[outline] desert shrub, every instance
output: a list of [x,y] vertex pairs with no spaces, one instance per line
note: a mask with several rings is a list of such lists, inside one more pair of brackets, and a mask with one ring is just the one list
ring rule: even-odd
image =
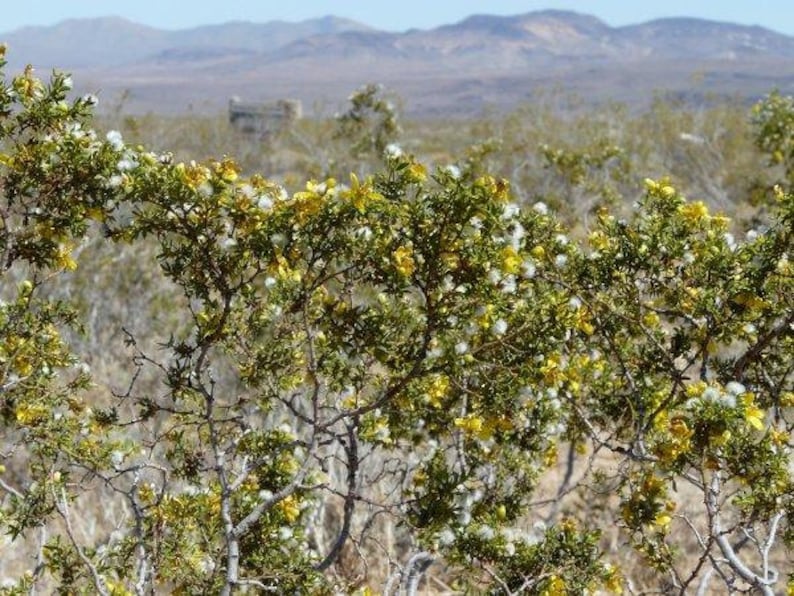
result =
[[[406,151],[375,141],[382,165],[372,175],[310,181],[295,193],[258,174],[244,176],[232,158],[194,162],[128,145],[116,130],[99,137],[91,128],[91,97],[67,101],[69,78],[58,73],[46,84],[27,71],[0,88],[0,199],[5,301],[0,305],[1,523],[11,540],[2,549],[29,549],[30,566],[5,570],[7,594],[41,589],[108,594],[274,592],[328,593],[375,589],[415,591],[429,576],[453,589],[553,595],[633,589],[644,572],[666,590],[778,591],[786,582],[780,556],[791,543],[794,484],[791,477],[793,296],[791,262],[794,198],[782,185],[771,192],[775,207],[762,231],[736,235],[727,217],[685,197],[666,179],[646,180],[637,206],[624,220],[600,204],[581,239],[543,202],[520,205],[508,182],[483,167],[493,154],[486,146],[456,167],[428,167]],[[134,322],[93,342],[77,336],[91,300],[109,300],[114,284],[78,283],[68,276],[96,266],[104,248],[132,254],[149,296],[164,293],[156,324]],[[604,182],[599,172],[621,153],[599,144],[590,157],[548,149],[544,157],[573,187],[587,179]],[[108,350],[118,358],[114,379],[90,378],[82,351]],[[604,538],[615,529],[647,564],[643,571],[621,565]],[[106,527],[91,527],[99,510],[120,512]],[[569,463],[564,478],[556,477],[558,453],[568,447]],[[126,353],[110,344],[123,336]],[[85,333],[102,331],[96,320]]]

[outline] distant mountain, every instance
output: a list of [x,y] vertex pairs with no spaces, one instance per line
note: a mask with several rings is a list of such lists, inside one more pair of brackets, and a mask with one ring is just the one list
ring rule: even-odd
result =
[[446,45],[455,40],[488,41],[500,44],[513,44],[526,49],[535,49],[540,48],[551,53],[580,53],[598,47],[601,40],[610,34],[611,28],[595,17],[566,11],[548,10],[510,17],[504,17],[485,15],[474,15],[456,24],[443,26],[419,36],[429,39],[434,39],[440,44]]
[[689,18],[670,18],[651,21],[638,25],[619,28],[620,39],[629,46],[667,58],[727,59],[733,60],[743,57],[759,57],[794,59],[794,38],[757,26],[746,26]]
[[55,67],[66,69],[119,65],[139,60],[167,46],[168,32],[136,23],[119,17],[104,17],[92,19],[68,20],[50,27],[26,27],[0,36],[9,46],[9,63],[14,66],[30,62],[40,69],[49,69]]
[[169,48],[190,47],[214,47],[218,46],[259,53],[271,52],[292,42],[314,36],[331,36],[352,31],[360,32],[371,31],[370,27],[354,21],[332,16],[328,16],[320,18],[293,23],[281,21],[273,21],[262,24],[246,22],[231,22],[226,24],[205,26],[172,33],[169,39]]
[[663,19],[625,27],[612,27],[592,16],[568,11],[550,10],[512,16],[474,15],[459,22],[427,30],[414,29],[400,33],[380,31],[357,22],[331,16],[294,23],[275,21],[267,23],[234,22],[175,31],[151,28],[116,17],[66,21],[52,27],[31,27],[0,35],[9,45],[10,67],[18,69],[29,62],[43,71],[55,67],[73,71],[77,83],[107,95],[128,91],[128,110],[180,111],[188,105],[203,110],[221,110],[231,94],[259,100],[295,96],[310,105],[317,100],[339,104],[356,86],[373,81],[382,82],[404,97],[409,110],[418,115],[470,113],[486,106],[511,107],[542,89],[561,88],[595,101],[612,99],[641,103],[659,92],[695,99],[712,93],[752,98],[775,87],[794,91],[794,38],[763,28],[688,18]]
[[188,60],[201,55],[212,55],[219,50],[246,53],[263,53],[272,51],[299,39],[322,35],[333,35],[346,31],[368,31],[370,27],[353,21],[331,16],[295,23],[275,21],[266,23],[234,22],[175,31],[162,30],[138,24],[119,17],[109,17],[65,21],[50,27],[28,27],[0,35],[10,47],[9,59],[12,64],[32,63],[38,67],[68,69],[84,67],[120,66],[147,60],[156,60],[163,55],[172,58],[179,55]]

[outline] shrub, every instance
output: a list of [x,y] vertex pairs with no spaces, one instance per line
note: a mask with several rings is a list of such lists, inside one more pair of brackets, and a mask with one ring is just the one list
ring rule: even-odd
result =
[[[785,581],[773,567],[775,555],[792,541],[791,416],[792,394],[792,240],[794,196],[778,186],[775,217],[763,232],[734,239],[727,218],[685,198],[666,180],[646,180],[644,197],[626,221],[601,208],[587,238],[577,239],[545,204],[517,205],[508,182],[472,168],[431,170],[403,151],[387,151],[382,169],[366,179],[312,181],[293,195],[262,176],[243,177],[233,159],[175,164],[171,156],[128,146],[116,131],[101,139],[90,129],[91,97],[66,102],[70,79],[58,73],[45,85],[28,70],[0,89],[3,271],[6,299],[0,308],[0,402],[3,432],[0,521],[16,546],[35,539],[35,567],[14,577],[9,594],[39,588],[118,594],[169,591],[228,594],[238,589],[322,593],[349,591],[383,581],[385,589],[414,591],[429,568],[444,565],[449,584],[501,593],[565,594],[604,589],[619,593],[633,578],[605,548],[604,535],[617,525],[625,538],[676,591],[722,581],[725,590],[754,589],[770,594]],[[73,251],[88,239],[146,258],[152,245],[171,300],[169,322],[144,339],[127,330],[128,362],[114,393],[95,386],[63,334],[80,326],[80,313],[47,291],[79,266]],[[124,511],[111,531],[86,531],[85,501]],[[563,447],[570,446],[570,465],[549,502],[539,501]],[[590,505],[564,500],[574,493],[586,496]]]

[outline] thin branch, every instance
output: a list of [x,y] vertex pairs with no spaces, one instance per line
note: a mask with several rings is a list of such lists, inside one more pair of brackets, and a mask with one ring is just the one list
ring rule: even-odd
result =
[[[778,577],[778,571],[769,567],[769,553],[775,541],[779,524],[785,513],[781,511],[775,514],[770,521],[770,525],[767,537],[760,549],[762,560],[764,578],[772,582],[776,581]],[[770,579],[770,572],[772,573],[772,577]]]
[[739,557],[731,545],[726,535],[721,528],[719,506],[717,501],[721,488],[720,476],[718,472],[714,472],[706,497],[706,506],[713,523],[712,536],[731,568],[745,581],[762,592],[766,596],[775,596],[771,586],[775,581],[755,574]]
[[733,367],[733,377],[741,381],[744,377],[744,371],[749,364],[758,360],[760,353],[779,337],[787,332],[790,332],[791,326],[794,322],[794,312],[791,312],[788,317],[759,338],[742,356],[738,358]]
[[64,522],[67,535],[78,556],[91,574],[94,586],[98,593],[102,596],[108,596],[109,594],[104,580],[99,573],[96,567],[88,557],[78,543],[72,527],[65,490],[62,486],[61,491],[60,498],[53,487],[53,491],[54,502],[56,510]]
[[19,491],[10,485],[5,482],[1,477],[0,480],[0,488],[13,495],[18,499],[23,500],[25,496]]
[[406,596],[416,596],[419,584],[426,570],[431,566],[435,559],[429,552],[422,551],[413,555],[410,559],[407,566]]
[[358,454],[357,424],[348,424],[348,441],[345,447],[347,458],[347,493],[344,498],[343,517],[342,527],[334,544],[324,559],[314,568],[322,572],[329,568],[339,556],[343,547],[349,536],[357,496],[358,470],[360,462]]

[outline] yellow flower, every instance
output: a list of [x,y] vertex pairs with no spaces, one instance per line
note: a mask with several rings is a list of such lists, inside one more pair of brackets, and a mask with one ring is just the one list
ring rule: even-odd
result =
[[734,303],[752,310],[758,310],[770,307],[769,303],[749,291],[741,292],[731,298]]
[[21,95],[27,98],[32,98],[39,95],[43,89],[43,85],[33,74],[34,70],[32,66],[28,65],[25,69],[24,74],[14,78],[13,83],[14,89]]
[[179,164],[176,168],[177,173],[179,173],[184,183],[193,190],[197,189],[209,179],[209,171],[205,166],[196,165],[193,161],[189,165]]
[[350,189],[341,194],[343,199],[349,200],[358,212],[363,214],[369,204],[381,198],[379,194],[371,188],[369,179],[362,184],[356,175],[351,173],[350,177],[351,181]]
[[552,443],[548,447],[543,454],[543,462],[546,467],[549,468],[553,466],[557,463],[558,459],[558,448],[556,444]]
[[604,586],[610,593],[618,595],[623,594],[623,583],[621,575],[616,567],[606,563],[605,568],[607,575],[604,581]]
[[504,273],[511,274],[517,274],[520,270],[522,264],[522,260],[516,251],[512,246],[508,246],[503,249],[501,254],[502,260],[502,266],[501,268]]
[[106,579],[105,582],[107,587],[109,591],[110,596],[132,596],[134,593],[127,589],[125,585],[121,581],[117,581]]
[[276,256],[274,261],[269,264],[268,269],[269,273],[276,276],[280,280],[288,280],[296,282],[300,281],[302,277],[300,271],[292,268],[287,260],[283,255],[280,254]]
[[609,237],[602,231],[598,230],[593,232],[589,235],[588,239],[592,247],[596,250],[601,251],[609,247]]
[[498,203],[506,203],[509,198],[509,183],[503,179],[496,179],[490,175],[486,175],[476,179],[474,183],[475,187],[485,189],[494,201]]
[[712,217],[712,223],[717,229],[722,230],[726,230],[731,220],[727,216],[723,215],[717,215]]
[[676,508],[676,504],[672,501],[667,501],[663,509],[660,510],[656,515],[651,525],[665,532],[668,530],[672,520],[672,514]]
[[445,267],[451,270],[455,270],[459,268],[460,264],[460,258],[457,253],[451,252],[446,251],[441,253],[440,258]]
[[580,307],[576,312],[575,317],[575,327],[587,335],[592,335],[595,329],[591,322],[591,314],[588,309],[584,307]]
[[765,411],[755,405],[753,394],[748,392],[742,395],[741,399],[744,406],[744,417],[748,424],[757,430],[764,430],[764,423]]
[[664,511],[660,511],[654,518],[653,525],[663,530],[667,530],[672,520],[672,519],[668,512]]
[[697,381],[687,385],[685,391],[687,397],[692,398],[696,398],[701,396],[707,387],[707,384],[703,381]]
[[486,330],[490,328],[492,324],[492,314],[496,307],[492,304],[488,304],[478,310],[478,315],[476,321],[479,327]]
[[216,172],[221,179],[230,183],[236,181],[240,170],[238,165],[232,160],[228,158],[224,158],[223,160],[215,165]]
[[789,438],[789,434],[785,430],[771,429],[770,434],[770,438],[774,445],[781,446],[787,444]]
[[301,512],[298,500],[294,495],[290,495],[278,503],[278,507],[288,522],[293,522],[297,520]]
[[[694,433],[687,425],[684,419],[677,416],[668,422],[667,428],[669,433],[669,437],[665,437],[663,441],[655,447],[654,451],[663,463],[669,465],[681,455],[687,453],[691,448],[691,438]],[[667,419],[666,414],[657,416],[657,420]],[[653,426],[657,427],[656,420]]]
[[400,246],[393,252],[393,260],[395,267],[399,273],[405,277],[410,276],[415,270],[415,262],[413,256],[413,252],[411,248],[406,246]]
[[454,425],[462,430],[467,434],[476,434],[482,431],[483,427],[483,419],[474,414],[470,414],[464,417],[459,417],[454,419]]
[[560,354],[552,354],[546,361],[544,365],[540,367],[540,371],[546,383],[551,386],[559,386],[565,379],[565,374],[560,368]]
[[56,265],[60,268],[69,271],[73,271],[77,269],[77,264],[71,255],[69,246],[62,246],[58,249],[58,253],[56,257]]
[[307,219],[315,215],[321,211],[324,201],[324,196],[315,191],[316,184],[312,182],[308,182],[306,191],[294,193],[293,204],[298,220],[301,224],[305,223]]
[[707,205],[701,201],[696,201],[694,202],[688,203],[681,205],[678,209],[679,213],[688,221],[693,224],[697,223],[704,219],[708,218],[709,212]]
[[419,183],[425,181],[427,174],[426,168],[421,164],[413,162],[408,168],[409,178],[410,182]]
[[513,430],[514,426],[513,422],[506,416],[502,415],[497,417],[491,417],[486,420],[483,431],[487,435],[480,438],[489,438],[494,431],[497,430],[503,432]]
[[565,582],[563,579],[558,576],[554,575],[551,577],[541,593],[541,596],[566,596],[568,593]]
[[732,434],[730,430],[726,429],[721,433],[719,435],[710,437],[712,443],[716,446],[724,446],[731,440]]
[[346,409],[354,409],[360,406],[359,399],[359,395],[355,392],[353,392],[342,400],[342,407]]
[[433,407],[438,408],[442,407],[442,400],[449,390],[450,382],[449,378],[444,375],[438,375],[433,378],[427,391],[428,400]]
[[678,439],[683,440],[688,439],[692,436],[693,432],[687,425],[685,420],[679,417],[672,419],[669,425],[670,434]]
[[669,185],[663,185],[659,190],[659,192],[664,198],[668,199],[673,198],[676,194],[675,188]]
[[33,426],[41,422],[46,418],[48,413],[46,408],[41,405],[33,405],[21,404],[16,410],[16,421],[22,425],[29,426]]
[[645,326],[650,328],[654,328],[658,326],[660,322],[659,316],[655,312],[651,311],[644,315],[642,321]]

